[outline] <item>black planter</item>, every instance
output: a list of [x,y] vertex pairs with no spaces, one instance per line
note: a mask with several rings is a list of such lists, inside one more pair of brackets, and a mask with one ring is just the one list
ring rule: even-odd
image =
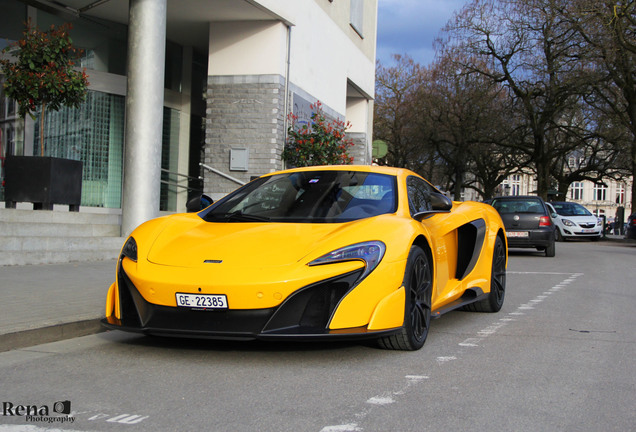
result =
[[71,211],[78,211],[81,199],[82,173],[82,162],[73,160],[50,157],[24,156],[7,156],[5,163],[5,199],[7,208],[15,208],[17,202],[30,202],[34,204],[34,209],[53,210],[53,204],[68,204]]

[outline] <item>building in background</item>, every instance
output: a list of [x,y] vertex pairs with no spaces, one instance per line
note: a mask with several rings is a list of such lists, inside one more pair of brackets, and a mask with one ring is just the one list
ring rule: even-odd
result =
[[[251,178],[283,168],[281,155],[285,142],[288,112],[302,117],[310,116],[309,105],[320,99],[327,115],[351,122],[349,136],[356,144],[352,151],[356,163],[370,164],[378,0],[148,0],[165,6],[165,61],[161,142],[152,144],[161,147],[161,192],[157,210],[183,211],[190,190],[202,190],[218,199]],[[127,107],[127,66],[130,6],[139,0],[0,0],[0,48],[21,37],[24,22],[29,18],[41,29],[67,22],[74,24],[71,36],[76,46],[84,50],[80,66],[86,68],[90,83],[87,101],[79,108],[46,113],[44,131],[39,131],[39,121],[17,119],[15,102],[0,96],[0,154],[33,155],[40,134],[45,133],[45,155],[82,160],[84,164],[82,206],[120,210],[123,200],[124,159],[136,143],[126,143],[125,119]],[[149,165],[155,164],[149,154]]]
[[[625,215],[631,214],[631,178],[624,181],[606,180],[602,183],[596,183],[587,180],[573,183],[569,187],[566,198],[567,200],[581,204],[597,216],[605,216],[608,221],[612,221],[619,207],[625,208]],[[511,175],[501,184],[498,194],[507,196],[510,195],[532,195],[536,194],[537,184],[535,177],[529,174],[520,173]]]

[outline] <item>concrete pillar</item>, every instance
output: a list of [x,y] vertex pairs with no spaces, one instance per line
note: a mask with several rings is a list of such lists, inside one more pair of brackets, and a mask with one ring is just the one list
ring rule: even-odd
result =
[[163,106],[164,98],[164,81],[166,30],[166,14],[167,0],[130,0],[129,13],[125,139],[123,194],[122,201],[122,236],[127,236],[140,224],[159,215],[161,168]]

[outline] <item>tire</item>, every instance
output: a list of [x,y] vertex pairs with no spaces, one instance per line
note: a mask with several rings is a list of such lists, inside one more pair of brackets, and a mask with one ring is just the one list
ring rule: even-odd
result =
[[564,241],[564,238],[559,228],[556,228],[555,233],[555,240],[558,242],[560,242]]
[[502,307],[504,302],[506,285],[506,255],[504,243],[501,237],[497,236],[493,251],[492,267],[491,274],[490,292],[487,298],[465,306],[465,310],[476,312],[486,312],[491,313],[498,312]]
[[433,282],[431,261],[428,255],[418,246],[412,246],[409,253],[403,282],[406,292],[405,304],[404,323],[400,333],[378,339],[379,347],[386,349],[414,351],[420,349],[424,344],[428,334],[431,318],[431,299]]
[[556,249],[555,242],[553,241],[546,247],[545,252],[545,256],[548,257],[554,257],[555,255]]

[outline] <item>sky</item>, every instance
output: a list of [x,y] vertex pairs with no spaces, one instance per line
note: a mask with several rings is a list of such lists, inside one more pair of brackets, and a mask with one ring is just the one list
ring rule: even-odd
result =
[[447,22],[468,0],[378,0],[377,58],[385,67],[394,64],[391,54],[406,54],[422,65],[427,65],[433,61],[434,57],[433,41],[438,36],[441,29]]

